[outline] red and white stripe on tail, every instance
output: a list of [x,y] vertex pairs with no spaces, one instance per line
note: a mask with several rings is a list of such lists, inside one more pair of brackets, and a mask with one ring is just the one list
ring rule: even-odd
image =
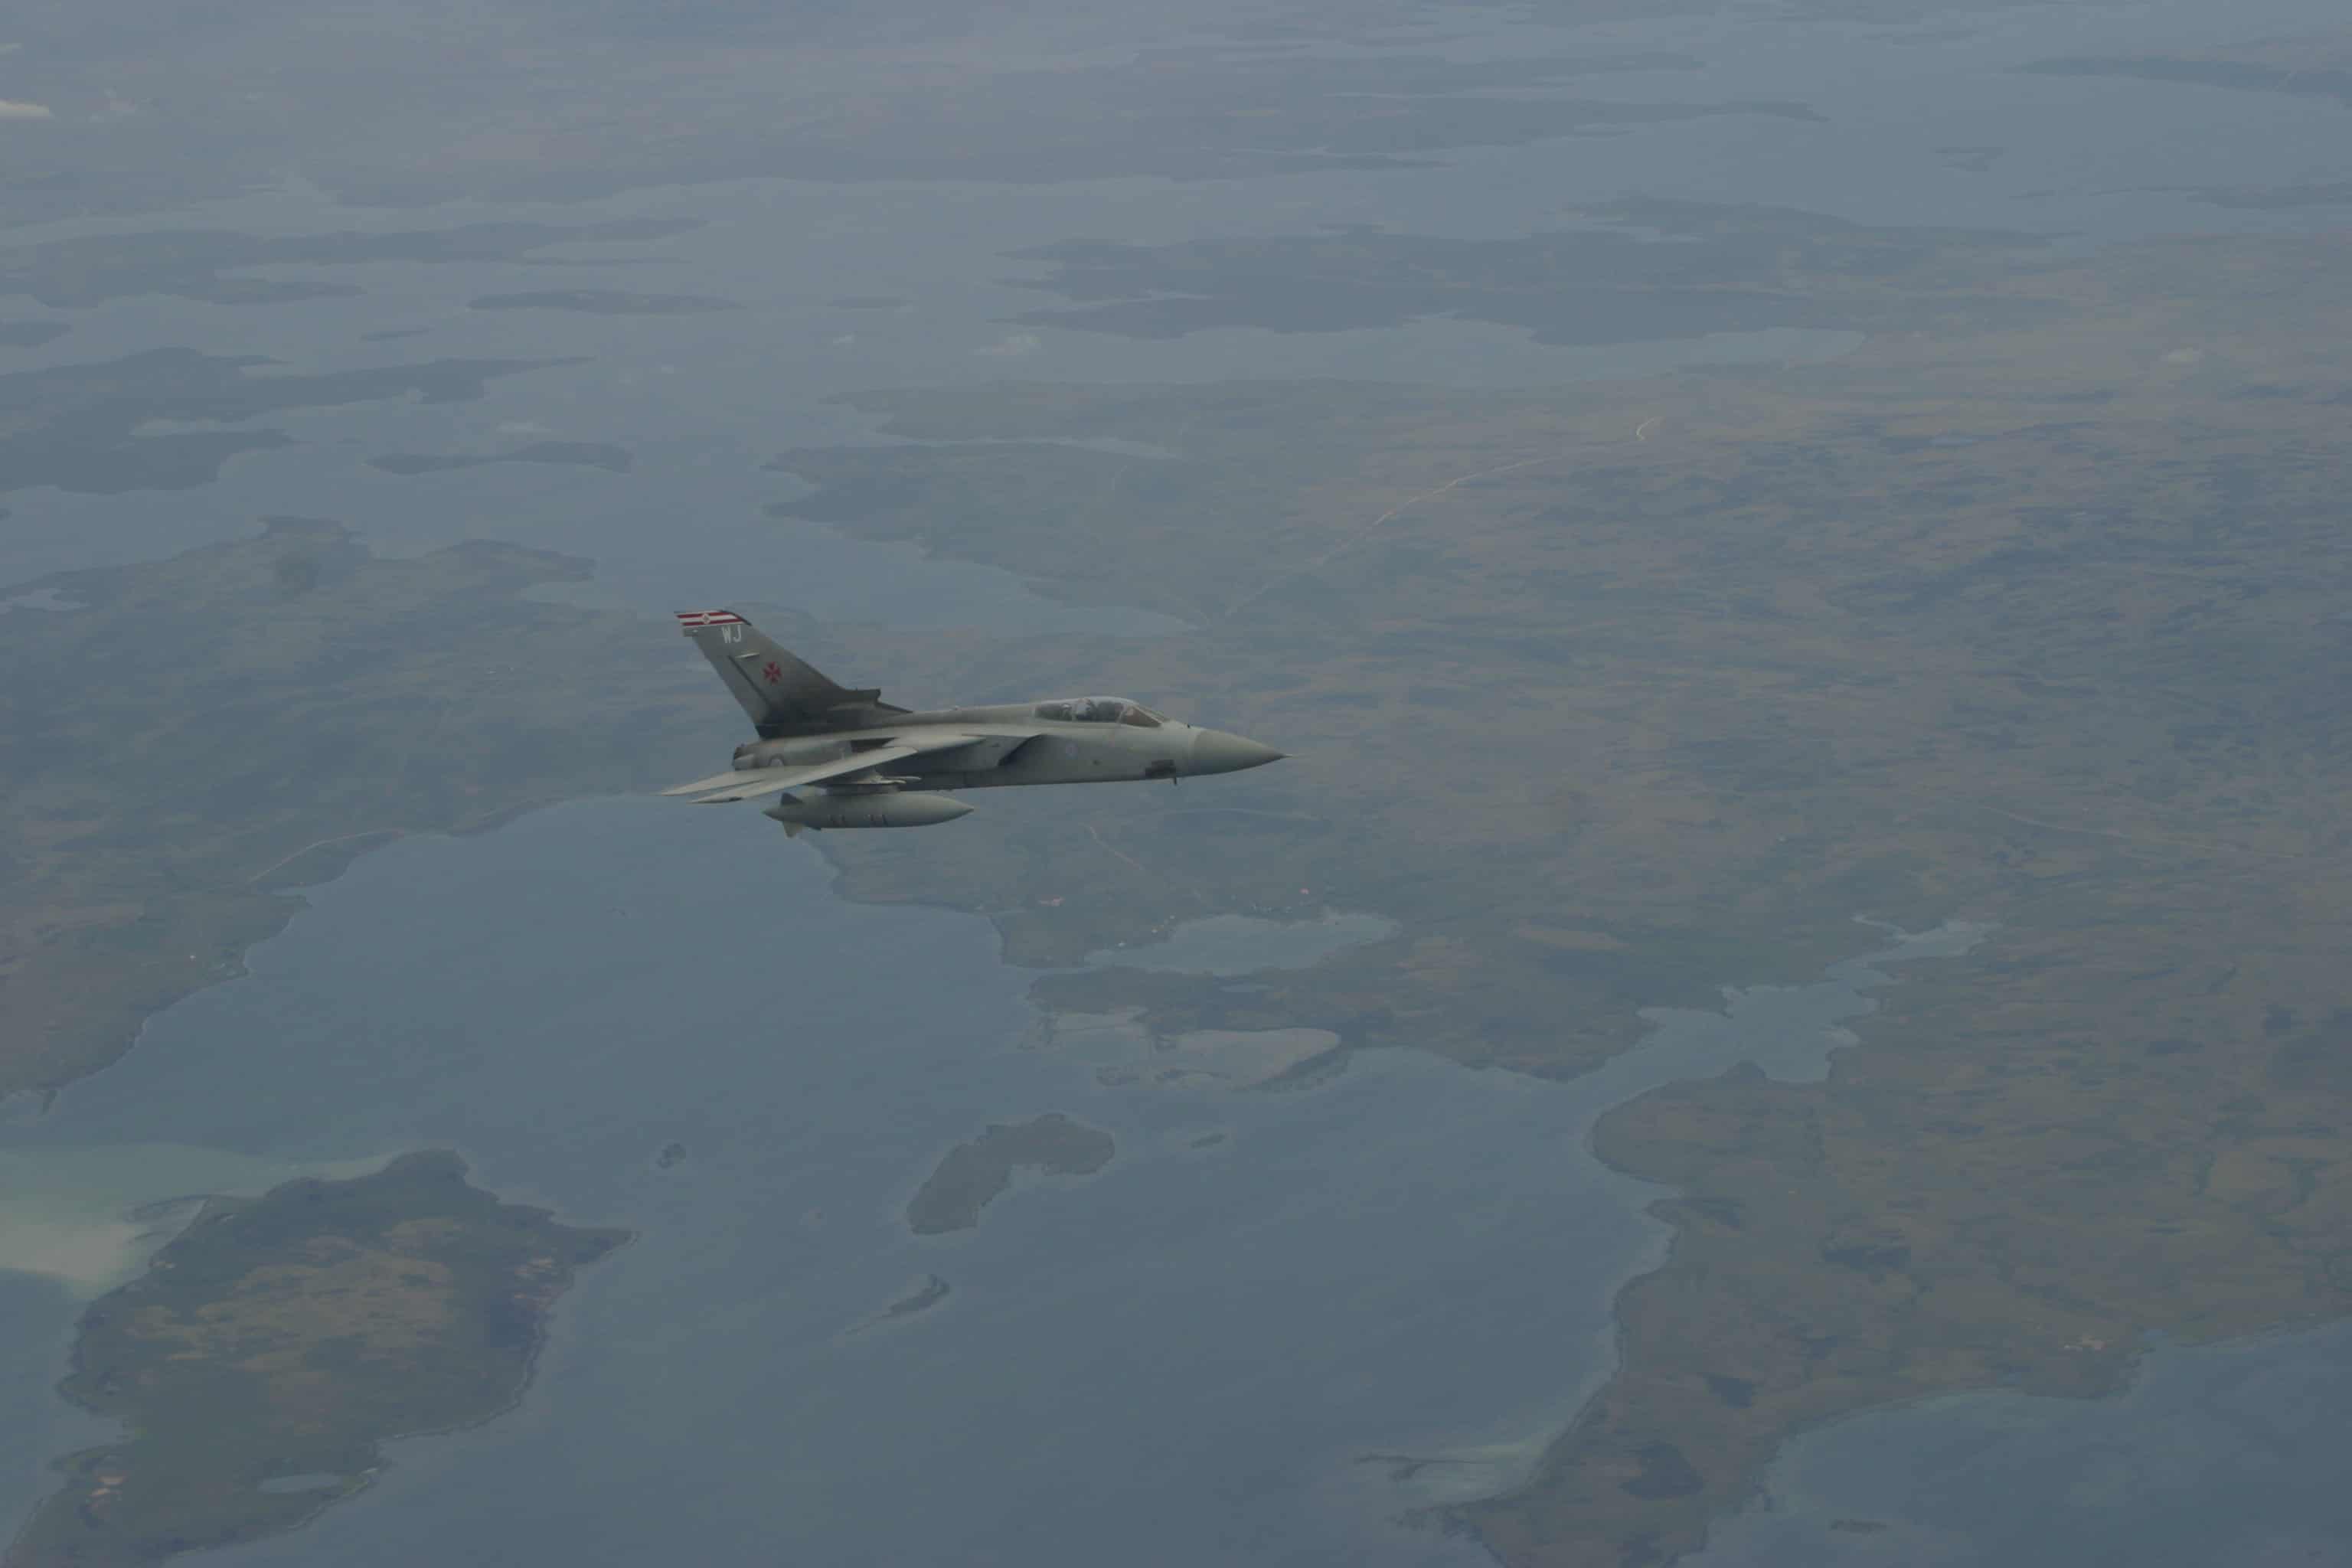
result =
[[680,623],[681,630],[688,633],[699,627],[724,625],[746,625],[744,618],[728,610],[721,609],[676,613],[676,618]]

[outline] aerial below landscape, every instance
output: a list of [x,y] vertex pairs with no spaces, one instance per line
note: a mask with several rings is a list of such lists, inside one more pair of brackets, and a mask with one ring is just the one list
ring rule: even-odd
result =
[[2352,1565],[2352,17],[2324,0],[1600,0],[677,6],[651,0],[157,7],[27,0],[0,26],[0,1568],[708,1563],[1472,1568]]

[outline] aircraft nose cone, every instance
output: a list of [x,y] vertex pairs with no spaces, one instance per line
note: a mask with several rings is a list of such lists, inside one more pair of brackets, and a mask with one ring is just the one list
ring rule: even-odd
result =
[[1285,752],[1234,734],[1211,730],[1200,731],[1192,742],[1191,773],[1212,773],[1244,770],[1283,759]]

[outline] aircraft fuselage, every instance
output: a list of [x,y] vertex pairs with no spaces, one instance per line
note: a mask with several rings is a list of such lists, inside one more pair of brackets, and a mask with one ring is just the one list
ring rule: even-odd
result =
[[745,743],[736,753],[737,767],[784,766],[829,759],[942,731],[975,737],[966,744],[887,767],[910,789],[954,790],[1019,785],[1145,782],[1235,771],[1273,760],[1280,753],[1239,736],[1151,714],[1150,723],[1040,720],[1037,704],[1022,703],[910,712],[882,725]]

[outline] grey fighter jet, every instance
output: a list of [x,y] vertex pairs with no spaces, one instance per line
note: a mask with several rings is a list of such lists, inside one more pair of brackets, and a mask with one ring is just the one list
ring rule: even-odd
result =
[[934,791],[1025,784],[1136,782],[1233,772],[1279,760],[1285,753],[1240,736],[1182,723],[1121,698],[1097,697],[914,711],[880,701],[878,689],[842,689],[729,610],[679,613],[678,621],[750,716],[760,738],[736,747],[730,771],[663,792],[709,805],[780,796],[763,811],[795,836],[803,829],[921,826],[961,818],[972,807]]

